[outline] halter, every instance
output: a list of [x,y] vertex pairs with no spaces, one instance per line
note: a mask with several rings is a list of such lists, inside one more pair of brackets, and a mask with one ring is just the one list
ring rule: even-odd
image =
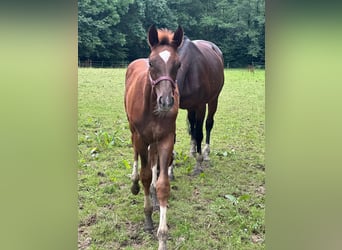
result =
[[175,88],[176,84],[177,81],[174,81],[171,77],[167,76],[162,76],[158,78],[155,80],[153,80],[149,72],[149,79],[151,83],[152,86],[154,86],[156,85],[160,82],[164,80],[166,80],[170,81],[173,87]]

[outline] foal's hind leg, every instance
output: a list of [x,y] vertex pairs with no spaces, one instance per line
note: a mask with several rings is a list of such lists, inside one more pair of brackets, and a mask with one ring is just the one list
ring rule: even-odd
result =
[[137,195],[139,193],[140,189],[139,182],[138,165],[138,157],[137,153],[134,153],[134,159],[133,168],[131,176],[132,184],[131,190],[132,194]]
[[149,165],[151,166],[152,170],[152,181],[150,186],[150,190],[152,201],[153,209],[154,211],[159,210],[159,205],[156,193],[156,184],[158,176],[158,158],[156,144],[151,144],[149,147],[148,153],[149,155]]
[[138,163],[138,146],[137,144],[139,141],[138,135],[136,133],[132,133],[132,141],[134,148],[134,159],[133,168],[131,176],[132,184],[131,190],[132,194],[136,195],[139,193],[140,189],[139,182]]
[[208,103],[208,113],[206,121],[206,144],[203,150],[202,154],[205,161],[209,161],[210,159],[209,155],[210,151],[210,134],[214,124],[214,114],[216,113],[218,102],[218,98],[215,98],[213,101]]
[[172,158],[170,164],[168,168],[168,174],[170,181],[174,181],[175,179],[173,170],[175,165],[175,161],[176,153],[177,152],[173,151]]
[[139,189],[138,160],[138,153],[140,156],[141,164],[140,175],[141,181],[144,187],[144,204],[145,222],[144,229],[150,232],[153,230],[152,211],[152,204],[150,196],[150,190],[149,190],[152,178],[152,174],[150,166],[148,163],[148,158],[147,145],[143,142],[138,134],[133,133],[132,138],[134,149],[134,161],[132,177],[133,184],[131,190],[133,194],[138,194],[140,187]]
[[152,232],[153,228],[153,224],[152,217],[153,208],[151,199],[150,194],[150,187],[152,179],[152,172],[151,168],[150,163],[147,159],[147,152],[143,152],[146,154],[141,154],[141,169],[140,173],[141,179],[144,189],[144,205],[145,223],[144,227],[145,231]]

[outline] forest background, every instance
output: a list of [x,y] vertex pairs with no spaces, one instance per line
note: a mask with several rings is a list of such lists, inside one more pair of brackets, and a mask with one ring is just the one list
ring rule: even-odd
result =
[[231,68],[239,68],[253,65],[258,68],[264,68],[265,62],[265,0],[163,0],[159,1],[151,0],[83,0],[78,2],[78,54],[79,66],[106,67],[124,67],[136,58],[147,57],[149,53],[146,37],[146,31],[151,24],[156,24],[158,28],[168,28],[174,31],[179,24],[183,27],[186,36],[193,40],[198,39],[208,40],[217,44],[224,54],[225,66]]

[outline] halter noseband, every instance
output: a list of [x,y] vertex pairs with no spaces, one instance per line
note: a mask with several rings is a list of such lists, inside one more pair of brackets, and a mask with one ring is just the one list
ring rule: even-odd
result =
[[154,86],[158,84],[160,82],[164,80],[170,81],[173,87],[177,86],[176,85],[176,82],[178,81],[174,81],[171,77],[167,76],[162,76],[160,77],[155,80],[154,81],[149,73],[149,79],[151,83],[152,86]]

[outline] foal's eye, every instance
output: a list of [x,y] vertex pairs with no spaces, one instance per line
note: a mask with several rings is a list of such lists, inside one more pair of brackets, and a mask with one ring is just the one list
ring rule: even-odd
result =
[[152,67],[153,65],[151,61],[149,61],[149,66]]

